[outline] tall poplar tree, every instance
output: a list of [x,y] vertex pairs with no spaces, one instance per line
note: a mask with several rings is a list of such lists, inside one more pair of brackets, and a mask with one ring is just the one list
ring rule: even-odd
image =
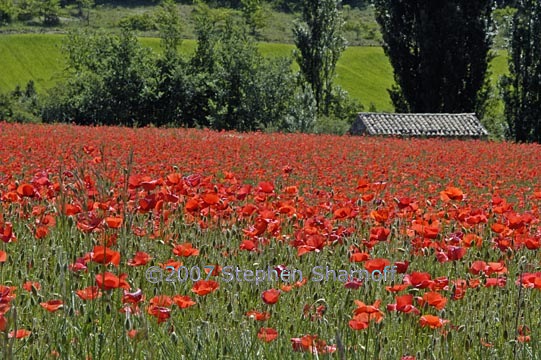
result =
[[424,0],[375,0],[376,18],[382,30],[385,51],[394,69],[395,86],[389,90],[393,104],[398,112],[446,112],[450,113],[479,112],[483,109],[489,87],[488,80],[488,64],[491,58],[490,49],[492,41],[491,35],[493,0],[450,0],[446,1]]
[[537,0],[520,0],[513,24],[512,38],[510,43],[509,62],[509,75],[503,78],[505,112],[511,137],[518,142],[541,142],[541,2]]
[[303,76],[307,83],[311,86],[316,102],[319,111],[328,115],[330,104],[332,100],[333,83],[336,65],[342,53],[346,47],[346,41],[342,33],[343,20],[338,8],[340,4],[340,0],[301,0],[302,16],[302,22],[296,23],[294,29],[295,43],[298,49],[296,58]]

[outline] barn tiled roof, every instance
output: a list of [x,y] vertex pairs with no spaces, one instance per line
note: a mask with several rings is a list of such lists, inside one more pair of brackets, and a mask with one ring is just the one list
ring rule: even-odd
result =
[[458,114],[436,113],[372,113],[360,113],[352,128],[352,133],[365,133],[369,135],[423,136],[450,137],[484,137],[489,134],[477,118],[473,113]]

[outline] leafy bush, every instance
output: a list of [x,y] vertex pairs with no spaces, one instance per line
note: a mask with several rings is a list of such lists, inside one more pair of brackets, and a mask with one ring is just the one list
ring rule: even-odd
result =
[[42,18],[42,22],[44,26],[55,26],[60,24],[59,11],[60,13],[60,0],[40,0],[39,3],[39,13]]
[[[155,19],[162,39],[163,52],[159,55],[141,46],[130,28],[124,27],[120,35],[104,35],[87,31],[72,32],[67,38],[66,50],[70,76],[66,83],[55,87],[43,101],[42,114],[44,121],[68,121],[82,124],[183,126],[245,131],[274,129],[279,131],[302,132],[313,131],[317,117],[317,108],[312,88],[292,71],[292,58],[267,58],[261,55],[247,22],[200,5],[195,13],[198,44],[194,55],[186,60],[178,54],[181,27],[175,3],[169,1],[163,4]],[[346,92],[336,87],[328,98],[329,117],[347,123],[352,113],[359,111],[359,105],[349,100]],[[324,130],[330,126],[319,126]]]
[[10,23],[12,21],[15,14],[15,8],[13,4],[12,0],[0,0],[0,26]]
[[304,83],[296,89],[292,102],[292,104],[289,113],[286,117],[286,123],[277,129],[278,130],[293,132],[310,132],[312,131],[317,120],[317,106],[313,92],[310,86]]
[[[108,35],[92,34],[86,31],[73,33],[69,35],[66,49],[69,55],[68,63],[71,76],[66,84],[61,84],[53,91],[45,102],[43,113],[45,121],[61,120],[74,121],[81,124],[115,124],[132,125],[138,122],[145,125],[153,120],[153,113],[147,111],[155,89],[154,81],[155,67],[149,52],[140,45],[133,33],[125,28],[120,35]],[[51,116],[62,116],[58,118],[51,118]]]
[[317,134],[323,134],[342,135],[346,134],[349,129],[350,129],[350,125],[348,121],[327,116],[321,114],[318,118],[314,126],[313,132]]
[[142,14],[138,14],[125,17],[120,20],[119,26],[128,28],[135,31],[148,31],[157,30],[157,26],[155,21],[152,15],[148,13],[144,13]]
[[39,114],[39,109],[38,98],[35,90],[33,81],[29,81],[23,91],[18,85],[11,93],[0,94],[0,121],[4,120],[12,122],[30,122],[35,123],[40,121]]
[[17,19],[21,21],[27,21],[31,20],[38,15],[39,11],[39,4],[37,0],[20,0],[17,5]]

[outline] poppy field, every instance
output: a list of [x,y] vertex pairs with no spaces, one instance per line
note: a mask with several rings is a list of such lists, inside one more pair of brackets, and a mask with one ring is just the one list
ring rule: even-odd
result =
[[[0,359],[297,359],[541,359],[541,269],[539,249],[541,245],[541,146],[477,141],[400,139],[318,135],[217,132],[203,130],[0,124]],[[397,274],[392,281],[371,281],[350,277],[342,281],[311,281],[310,274],[314,266],[339,270],[362,269],[372,272],[395,266]],[[296,268],[306,275],[301,281],[224,281],[225,267],[248,269],[270,269],[282,274]],[[151,282],[146,278],[149,267],[200,269],[197,279]]]

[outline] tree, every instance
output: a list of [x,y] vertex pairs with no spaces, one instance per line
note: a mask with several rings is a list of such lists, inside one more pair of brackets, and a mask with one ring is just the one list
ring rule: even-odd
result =
[[176,3],[172,0],[164,0],[155,14],[156,22],[158,28],[160,32],[161,44],[164,51],[162,56],[157,59],[157,81],[153,104],[157,118],[156,125],[161,125],[168,123],[179,124],[183,122],[182,111],[186,101],[186,92],[187,75],[185,70],[186,65],[178,53],[178,47],[181,43],[182,25],[180,15]]
[[60,10],[60,0],[40,0],[39,5],[39,13],[42,18],[43,25],[48,26],[57,26],[60,22],[59,14]]
[[400,112],[447,112],[451,113],[468,112],[483,112],[489,88],[488,79],[488,64],[491,58],[490,48],[492,43],[491,26],[492,0],[456,0],[444,1],[422,0],[375,0],[376,19],[381,28],[384,42],[384,50],[394,69],[395,86],[389,90],[395,109]]
[[333,94],[333,83],[337,61],[346,47],[346,41],[342,33],[343,21],[338,8],[340,0],[302,0],[302,22],[297,22],[294,27],[295,44],[297,48],[296,57],[301,72],[305,80],[311,85],[315,98],[318,111],[328,116]]
[[119,35],[92,33],[88,31],[72,32],[67,38],[66,50],[69,76],[67,83],[59,84],[45,101],[43,115],[44,121],[72,121],[85,125],[93,124],[118,125],[146,125],[156,120],[152,105],[154,99],[156,71],[154,62],[149,49],[143,48],[133,33],[123,28]]
[[0,0],[0,26],[7,24],[11,22],[15,13],[15,7],[12,1],[13,0]]
[[182,26],[180,14],[176,4],[174,0],[164,0],[160,5],[155,16],[162,43],[166,56],[176,56],[178,47],[181,41],[182,30]]
[[502,84],[504,89],[505,112],[511,136],[518,142],[541,142],[541,2],[537,0],[521,0],[514,18],[509,61],[509,75],[503,78]]
[[[88,26],[90,22],[90,10],[95,4],[94,0],[76,0],[77,7],[78,11],[78,16],[83,19],[86,20]],[[85,9],[86,11],[86,16],[85,13]]]
[[27,21],[32,19],[39,14],[40,5],[38,0],[20,0],[17,4],[17,19],[21,21]]
[[206,85],[199,87],[207,97],[203,109],[208,112],[206,117],[210,126],[216,129],[247,131],[260,130],[272,126],[280,126],[285,123],[285,119],[288,114],[295,89],[295,81],[291,67],[291,61],[284,59],[266,60],[259,52],[255,40],[250,36],[248,28],[245,23],[233,21],[233,18],[227,18],[224,27],[221,31],[213,30],[210,35],[213,39],[205,47],[204,53],[210,54],[206,62],[196,61],[205,67],[198,67]]
[[265,22],[264,13],[261,4],[261,0],[241,0],[242,6],[241,10],[246,22],[250,28],[251,34],[256,37],[260,28],[264,27]]

